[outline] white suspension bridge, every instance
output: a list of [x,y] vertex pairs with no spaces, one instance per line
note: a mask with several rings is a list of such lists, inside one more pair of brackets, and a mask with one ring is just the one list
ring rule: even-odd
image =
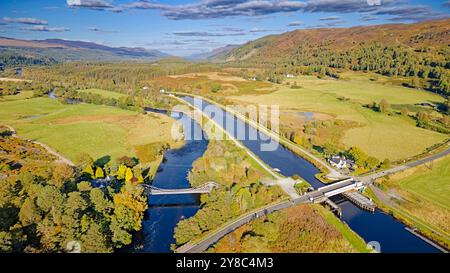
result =
[[204,184],[196,187],[191,188],[179,189],[164,189],[145,184],[141,185],[144,189],[150,195],[166,195],[187,194],[202,194],[209,193],[214,189],[220,187],[218,186],[220,185],[215,182],[208,182]]

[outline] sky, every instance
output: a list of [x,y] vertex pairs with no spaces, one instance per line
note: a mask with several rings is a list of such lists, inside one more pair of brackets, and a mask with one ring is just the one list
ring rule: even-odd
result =
[[277,34],[298,29],[332,27],[348,27],[360,25],[395,23],[410,23],[450,17],[450,0],[153,0],[0,0],[0,36],[21,39],[39,39],[55,38],[87,41],[111,46],[140,47],[159,50],[173,55],[182,56],[211,51],[216,48],[231,44],[241,44],[271,34]]

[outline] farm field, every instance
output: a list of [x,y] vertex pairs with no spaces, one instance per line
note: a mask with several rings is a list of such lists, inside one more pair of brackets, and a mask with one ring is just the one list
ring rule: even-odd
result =
[[449,245],[449,240],[450,230],[448,224],[450,220],[450,201],[448,197],[450,194],[450,155],[425,166],[420,166],[392,176],[388,179],[382,180],[379,183],[380,188],[387,194],[389,201],[393,206],[405,212],[419,220],[419,222],[429,225],[443,234],[444,241]]
[[48,145],[70,159],[75,160],[80,153],[88,153],[95,159],[105,156],[117,157],[126,155],[135,156],[134,146],[163,142],[168,143],[172,146],[180,145],[171,139],[171,128],[174,121],[168,117],[161,115],[144,115],[134,112],[112,107],[87,104],[66,105],[48,98],[34,98],[25,100],[15,100],[0,102],[0,124],[6,124],[14,127],[21,136],[44,143]]
[[[354,79],[342,80],[327,79],[323,80],[308,76],[303,76],[287,80],[291,84],[295,84],[302,87],[294,89],[287,85],[278,85],[278,90],[270,94],[254,95],[231,96],[227,98],[238,102],[264,104],[268,105],[279,104],[281,110],[293,112],[303,112],[308,111],[320,116],[329,115],[331,118],[355,122],[358,126],[347,129],[343,134],[341,141],[346,148],[354,146],[360,147],[369,155],[380,159],[401,160],[422,153],[425,149],[437,143],[443,142],[447,137],[446,135],[416,127],[414,120],[397,115],[389,115],[377,112],[362,105],[374,102],[378,103],[383,99],[387,100],[392,106],[399,105],[407,105],[413,107],[415,103],[434,102],[444,102],[443,98],[429,92],[371,82],[359,76]],[[283,123],[283,116],[280,117]]]
[[118,99],[124,97],[128,96],[127,95],[120,93],[106,90],[93,88],[91,89],[82,89],[77,91],[85,93],[90,93],[100,95],[106,98]]
[[[215,97],[219,97],[243,94],[268,93],[272,91],[272,86],[270,83],[258,81],[253,81],[249,80],[223,72],[204,72],[202,73],[191,73],[157,78],[152,81],[154,85],[163,87],[179,91],[191,92],[204,95],[210,95]],[[213,86],[218,86],[219,90],[213,91]]]

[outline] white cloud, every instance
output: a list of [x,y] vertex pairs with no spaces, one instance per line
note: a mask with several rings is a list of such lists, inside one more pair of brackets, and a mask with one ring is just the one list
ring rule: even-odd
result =
[[47,25],[48,23],[48,21],[35,18],[27,18],[29,17],[23,18],[16,18],[4,17],[3,20],[3,22],[8,23],[29,24],[34,25]]

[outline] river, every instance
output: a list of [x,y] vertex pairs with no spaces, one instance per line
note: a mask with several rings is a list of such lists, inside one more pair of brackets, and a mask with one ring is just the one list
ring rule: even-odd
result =
[[[170,252],[170,245],[175,242],[173,237],[176,224],[181,220],[192,216],[198,211],[200,203],[198,194],[185,194],[183,195],[167,195],[149,196],[148,201],[149,208],[146,213],[143,223],[142,229],[135,237],[132,247],[127,249],[127,251],[149,253],[163,253]],[[172,149],[165,152],[164,159],[152,183],[155,187],[171,189],[178,188],[189,188],[190,186],[187,176],[192,167],[193,162],[202,156],[207,148],[208,142],[203,136],[201,127],[189,117],[180,113],[171,113],[171,116],[180,122],[183,126],[186,141],[184,146],[179,149]]]
[[[204,111],[207,115],[218,123],[227,125],[225,129],[237,138],[239,130],[236,128],[245,128],[245,139],[239,138],[240,141],[262,160],[273,168],[279,169],[281,174],[285,176],[290,176],[297,174],[307,180],[313,187],[317,188],[325,185],[315,177],[320,171],[312,164],[283,146],[279,144],[274,151],[261,151],[261,145],[276,141],[271,139],[266,135],[217,106],[185,95],[182,99]],[[342,220],[344,221],[367,242],[377,242],[380,247],[380,251],[388,253],[409,252],[428,253],[439,252],[439,250],[429,244],[406,230],[406,226],[392,217],[378,210],[374,213],[370,213],[362,210],[347,201],[339,203],[342,210]],[[251,140],[247,136],[253,136],[256,135],[257,139]]]

